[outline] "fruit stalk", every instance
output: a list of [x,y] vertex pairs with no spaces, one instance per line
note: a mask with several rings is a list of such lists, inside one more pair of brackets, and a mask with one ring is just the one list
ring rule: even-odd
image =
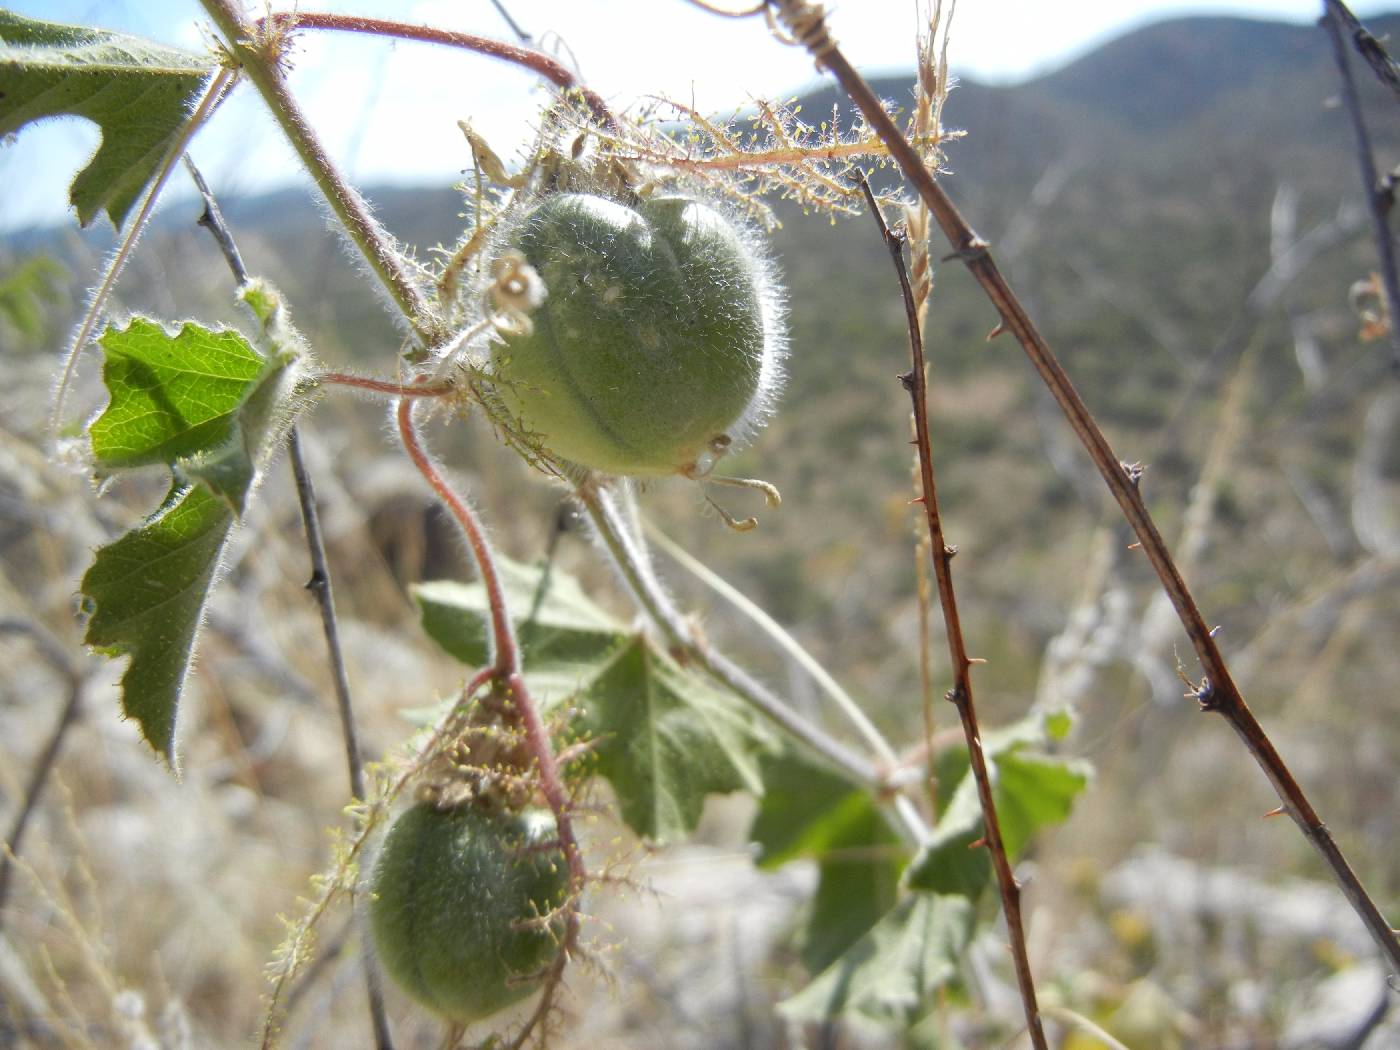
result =
[[418,399],[401,399],[396,414],[400,437],[411,460],[460,526],[470,547],[485,590],[490,611],[493,659],[490,673],[496,684],[508,694],[535,762],[540,789],[555,818],[559,846],[566,859],[569,871],[569,894],[561,907],[564,929],[557,954],[545,978],[543,996],[510,1046],[519,1048],[548,1015],[568,960],[579,945],[579,901],[588,877],[572,821],[572,803],[555,758],[549,736],[522,675],[520,650],[491,548],[477,516],[438,469],[422,445],[412,416]]

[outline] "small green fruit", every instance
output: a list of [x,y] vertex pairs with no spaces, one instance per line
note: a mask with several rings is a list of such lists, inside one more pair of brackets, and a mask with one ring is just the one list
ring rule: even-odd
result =
[[739,227],[710,206],[677,196],[643,199],[633,209],[596,195],[561,193],[544,198],[507,237],[502,250],[518,252],[542,278],[546,297],[529,312],[529,330],[505,335],[492,354],[502,402],[550,451],[577,465],[615,475],[705,474],[715,458],[757,424],[779,380],[782,339],[770,268]]
[[563,852],[548,847],[556,838],[554,816],[542,808],[516,813],[492,811],[470,805],[444,810],[423,802],[399,817],[387,835],[375,866],[370,911],[373,939],[383,966],[408,994],[441,1016],[463,1024],[480,1020],[528,996],[540,986],[539,976],[558,953],[556,933],[536,921],[560,906],[570,882]]

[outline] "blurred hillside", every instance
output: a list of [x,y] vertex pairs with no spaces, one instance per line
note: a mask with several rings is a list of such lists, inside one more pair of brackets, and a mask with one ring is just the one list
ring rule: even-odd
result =
[[[1191,18],[1150,26],[1014,88],[962,82],[948,99],[944,124],[968,133],[947,146],[945,185],[994,253],[1124,459],[1146,464],[1145,492],[1248,696],[1384,908],[1399,910],[1396,683],[1400,675],[1400,386],[1383,343],[1363,344],[1348,291],[1376,266],[1346,115],[1335,106],[1336,74],[1325,34],[1314,28],[1226,18]],[[985,723],[1011,721],[1035,703],[1079,708],[1073,748],[1096,761],[1100,777],[1074,817],[1039,849],[1030,900],[1039,957],[1074,1002],[1102,1001],[1105,1019],[1148,983],[1183,1017],[1130,1046],[1292,1046],[1315,990],[1366,951],[1338,933],[1271,934],[1258,919],[1153,911],[1143,852],[1239,872],[1242,899],[1279,879],[1320,880],[1323,872],[1291,825],[1257,819],[1277,803],[1227,727],[1197,714],[1176,673],[1197,671],[1091,467],[1009,336],[987,343],[996,315],[957,263],[938,267],[928,325],[935,456],[970,648],[990,663],[977,677]],[[903,310],[886,251],[868,217],[830,222],[782,207],[772,250],[788,280],[792,335],[789,384],[776,422],[728,466],[779,485],[785,504],[746,536],[726,531],[691,484],[663,484],[642,495],[643,510],[792,629],[899,741],[913,745],[921,731],[907,398],[894,376],[908,366]],[[342,601],[360,631],[410,624],[401,579],[466,569],[385,434],[381,404],[349,400],[321,405],[308,427],[343,550]],[[392,374],[400,339],[381,302],[304,190],[221,202],[250,269],[279,285],[322,362]],[[33,276],[42,314],[24,329],[0,321],[0,359],[19,390],[2,424],[11,439],[40,440],[56,346],[71,323],[111,234],[33,230],[0,243],[0,283],[37,252],[58,261],[70,280]],[[157,221],[120,284],[120,310],[236,322],[227,272],[192,208]],[[542,557],[560,491],[536,481],[474,424],[439,440],[440,452],[462,472],[506,552],[525,561]],[[57,570],[46,518],[12,462],[1,477],[5,573],[57,621],[81,566]],[[422,254],[457,237],[463,200],[454,188],[368,188],[381,220]],[[813,691],[723,606],[662,561],[662,570],[719,642],[815,711]],[[1357,68],[1382,167],[1400,163],[1400,105]],[[388,703],[417,707],[454,680],[451,667],[414,679],[404,655]],[[559,559],[624,608],[582,537],[567,538]],[[280,477],[268,483],[266,527],[296,535]],[[392,745],[395,718],[371,715],[371,750]],[[804,118],[820,121],[836,100],[830,92],[802,100]],[[912,97],[908,80],[881,80],[876,89],[899,105]],[[94,354],[78,395],[99,404]],[[934,633],[934,682],[941,693],[943,646]],[[1398,15],[1371,20],[1376,33],[1400,30]],[[230,725],[261,723],[234,702]],[[742,517],[745,497],[714,493]],[[1093,966],[1093,991],[1075,984]]]

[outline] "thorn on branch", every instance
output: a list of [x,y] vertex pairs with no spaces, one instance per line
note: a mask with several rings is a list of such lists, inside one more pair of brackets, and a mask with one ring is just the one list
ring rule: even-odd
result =
[[995,327],[991,330],[985,338],[985,341],[990,343],[997,338],[1007,332],[1007,328],[1004,321],[999,321]]
[[969,843],[968,848],[969,851],[981,848],[988,848],[988,843],[987,838],[983,836]]
[[913,393],[915,389],[915,384],[916,374],[912,369],[907,372],[899,373],[897,377],[904,389],[908,392]]
[[1186,698],[1194,698],[1198,703],[1202,712],[1209,712],[1218,710],[1219,704],[1219,698],[1214,686],[1208,677],[1202,677],[1200,684],[1185,694]]
[[1139,462],[1129,463],[1126,461],[1120,461],[1120,466],[1135,489],[1140,487],[1140,483],[1145,472],[1145,466]]
[[991,243],[972,233],[967,241],[963,246],[941,258],[940,262],[960,261],[968,265],[978,262],[988,257],[990,253]]
[[1264,819],[1272,818],[1282,815],[1286,812],[1286,806],[1281,805],[1267,812],[1263,815]]

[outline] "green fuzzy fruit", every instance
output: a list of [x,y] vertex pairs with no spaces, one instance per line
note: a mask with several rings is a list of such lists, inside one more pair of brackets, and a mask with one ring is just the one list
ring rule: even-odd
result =
[[529,314],[529,332],[506,335],[492,353],[497,383],[504,404],[552,453],[581,466],[617,475],[704,474],[714,457],[749,428],[776,380],[780,345],[768,267],[732,223],[712,207],[680,197],[645,198],[633,209],[595,195],[559,193],[537,205],[507,239],[506,249],[521,253],[542,279],[547,295]]
[[567,863],[559,849],[538,848],[556,840],[553,814],[540,809],[511,814],[468,805],[444,811],[424,802],[400,816],[385,839],[374,870],[370,911],[373,938],[384,969],[414,998],[443,1017],[463,1024],[480,1020],[525,997],[540,987],[538,977],[558,952],[556,933],[531,921],[556,909],[565,898],[569,881]]

